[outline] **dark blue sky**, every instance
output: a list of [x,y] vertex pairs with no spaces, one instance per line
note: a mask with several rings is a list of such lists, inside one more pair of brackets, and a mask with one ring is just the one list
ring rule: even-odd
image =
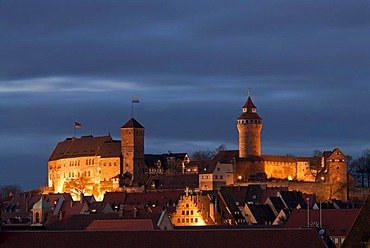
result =
[[1,0],[0,5],[0,109],[1,113],[0,134],[0,185],[19,184],[26,190],[38,187],[46,183],[48,157],[57,143],[74,134],[74,120],[83,124],[77,135],[105,135],[110,132],[115,139],[119,139],[119,129],[130,117],[131,96],[140,97],[140,103],[135,105],[135,117],[146,129],[146,153],[191,152],[200,149],[214,149],[223,143],[230,149],[237,149],[238,139],[236,127],[236,120],[247,97],[248,88],[252,89],[252,97],[263,120],[262,154],[291,155],[311,156],[313,149],[330,150],[338,147],[346,154],[357,156],[366,148],[370,148],[369,116],[370,82],[370,1],[315,0],[303,1],[217,1],[107,1],[79,0],[71,1]]

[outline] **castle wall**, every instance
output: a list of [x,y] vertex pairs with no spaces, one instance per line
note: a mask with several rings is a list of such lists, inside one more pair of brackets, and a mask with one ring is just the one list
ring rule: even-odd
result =
[[[337,189],[336,186],[329,183],[302,182],[286,181],[280,181],[276,182],[262,182],[269,187],[286,187],[290,190],[300,191],[304,193],[312,194],[316,194],[317,201],[326,201],[332,199],[334,199],[346,201],[347,197],[346,192],[346,188],[341,186],[340,185]],[[260,184],[262,183],[245,183],[240,185]],[[338,191],[334,194],[333,193],[334,191]]]

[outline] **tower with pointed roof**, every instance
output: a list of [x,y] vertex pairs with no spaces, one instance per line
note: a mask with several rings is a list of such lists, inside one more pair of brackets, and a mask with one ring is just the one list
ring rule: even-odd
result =
[[137,121],[132,117],[128,122],[121,127],[121,151],[123,158],[123,174],[130,175],[132,183],[143,183],[144,177],[144,168],[145,164],[144,155],[144,132],[145,128]]
[[261,150],[260,133],[262,129],[262,119],[257,113],[257,109],[252,100],[250,96],[250,92],[248,92],[248,98],[246,102],[242,108],[242,113],[237,120],[237,127],[239,134],[239,158],[245,158],[249,156],[261,156]]

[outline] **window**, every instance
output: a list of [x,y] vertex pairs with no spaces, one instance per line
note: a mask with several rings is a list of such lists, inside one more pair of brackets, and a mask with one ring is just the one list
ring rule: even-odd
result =
[[215,175],[215,179],[218,179],[218,175]]
[[217,171],[220,171],[220,167],[217,167]]
[[223,179],[223,177],[224,176],[220,175],[220,179]]
[[185,211],[182,211],[182,215],[185,215]]
[[198,221],[198,218],[195,218],[195,223],[199,222]]
[[187,209],[186,214],[187,215],[189,215],[189,211]]
[[193,215],[193,210],[191,210],[190,214]]

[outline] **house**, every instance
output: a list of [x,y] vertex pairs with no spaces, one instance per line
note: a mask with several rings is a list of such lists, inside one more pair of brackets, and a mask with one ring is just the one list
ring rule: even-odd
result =
[[301,228],[309,226],[320,228],[324,229],[334,243],[337,247],[341,247],[348,234],[350,229],[354,223],[361,209],[324,209],[320,210],[306,209],[294,209],[285,226],[287,228]]
[[103,202],[95,202],[91,203],[87,211],[88,213],[93,214],[107,214],[112,213],[114,212],[109,203]]
[[234,167],[233,163],[234,159],[238,156],[238,151],[220,151],[212,160],[205,162],[199,170],[199,190],[211,190],[220,188],[222,186],[230,185],[234,184],[235,180],[234,175]]
[[266,225],[272,225],[274,222],[276,217],[269,205],[265,204],[245,204],[245,208],[244,210],[246,214],[247,223],[249,224]]

